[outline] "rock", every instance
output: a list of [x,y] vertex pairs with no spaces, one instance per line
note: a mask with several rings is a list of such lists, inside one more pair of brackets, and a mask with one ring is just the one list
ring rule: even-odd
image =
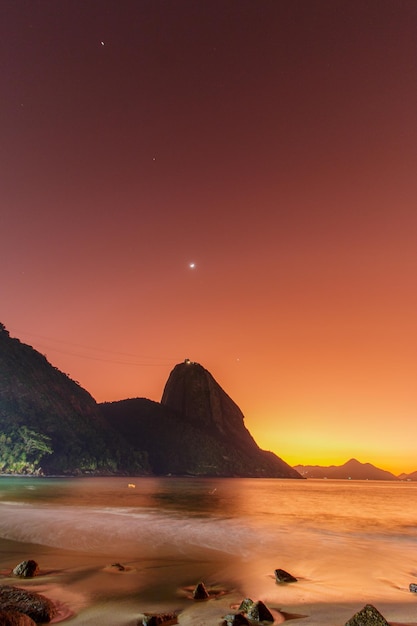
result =
[[39,573],[39,567],[36,561],[30,559],[23,561],[16,566],[13,570],[13,575],[24,578],[29,578],[35,576]]
[[238,610],[243,613],[248,613],[249,609],[255,604],[253,600],[249,598],[245,598],[241,603]]
[[250,625],[250,623],[246,617],[241,613],[236,613],[238,614],[229,614],[225,616],[224,617],[224,623],[223,621],[224,626],[246,626]]
[[351,618],[348,622],[346,622],[345,626],[389,626],[389,623],[385,619],[373,605],[368,604]]
[[282,569],[276,569],[274,573],[275,573],[275,578],[277,583],[286,583],[297,582],[297,578],[296,578],[284,570]]
[[3,585],[5,586],[0,586],[0,610],[7,611],[18,611],[28,616],[35,622],[48,622],[55,616],[56,610],[53,604],[49,599],[42,595],[37,593],[24,590],[16,587]]
[[415,583],[410,583],[409,588],[410,592],[417,593],[417,584]]
[[200,600],[209,598],[209,594],[205,587],[204,583],[200,582],[196,587],[193,592],[193,598],[196,600]]
[[247,616],[249,620],[261,622],[259,621],[267,621],[274,622],[274,617],[266,606],[261,600],[257,602],[252,604],[247,612]]
[[36,626],[36,624],[29,616],[17,611],[12,610],[8,611],[4,610],[0,610],[0,626]]
[[119,563],[112,563],[110,567],[118,570],[119,571],[125,571],[126,568],[121,564]]
[[161,624],[165,624],[167,626],[170,624],[178,624],[177,616],[173,613],[158,613],[160,614],[145,615],[140,623],[144,626],[157,626]]

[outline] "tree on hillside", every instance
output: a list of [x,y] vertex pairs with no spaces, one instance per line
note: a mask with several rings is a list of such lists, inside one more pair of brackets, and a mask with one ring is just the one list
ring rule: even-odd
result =
[[50,438],[26,427],[22,426],[16,430],[12,430],[7,433],[3,431],[0,435],[0,471],[8,473],[33,473],[40,470],[40,460],[47,454],[51,454],[53,451],[50,445]]

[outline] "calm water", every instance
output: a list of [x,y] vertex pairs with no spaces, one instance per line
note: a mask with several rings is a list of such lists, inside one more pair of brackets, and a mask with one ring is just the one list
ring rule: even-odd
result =
[[[283,612],[277,623],[292,618],[292,623],[342,625],[352,614],[351,609],[372,601],[390,611],[404,603],[408,612],[414,601],[416,621],[399,621],[405,617],[393,615],[393,624],[417,624],[417,600],[408,590],[408,582],[417,582],[417,483],[253,479],[125,478],[36,479],[2,477],[0,481],[0,568],[4,581],[10,584],[9,569],[24,558],[36,558],[42,570],[39,578],[25,584],[44,592],[63,604],[60,618],[75,624],[95,623],[100,615],[100,624],[133,624],[141,611],[187,609],[190,605],[187,589],[202,580],[212,589],[217,606],[231,601],[234,596],[261,599]],[[300,579],[297,584],[283,586],[274,584],[273,571],[280,566]],[[202,617],[207,605],[197,619],[190,609],[183,622],[201,625],[219,623],[215,616]],[[108,566],[117,561],[127,569],[119,573]],[[118,608],[118,619],[108,615]]]

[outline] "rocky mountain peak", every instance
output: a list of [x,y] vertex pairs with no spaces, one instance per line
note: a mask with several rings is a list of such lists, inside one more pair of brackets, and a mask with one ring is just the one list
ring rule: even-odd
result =
[[171,372],[164,389],[161,402],[166,407],[182,415],[195,426],[232,440],[238,440],[242,443],[254,444],[254,440],[244,425],[244,416],[239,407],[221,387],[208,370],[196,362],[186,359],[183,363],[177,364]]

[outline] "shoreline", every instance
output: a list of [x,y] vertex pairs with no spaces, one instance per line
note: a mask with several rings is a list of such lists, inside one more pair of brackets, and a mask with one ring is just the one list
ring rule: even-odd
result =
[[[159,596],[161,581],[157,582],[152,593],[144,592],[141,582],[144,574],[158,578],[157,569],[163,571],[164,565],[154,560],[133,562],[123,572],[111,569],[108,556],[95,555],[93,567],[90,554],[69,550],[59,550],[38,544],[31,544],[5,539],[0,539],[0,584],[13,586],[43,594],[55,603],[59,613],[51,622],[77,626],[137,626],[145,613],[177,613],[179,624],[185,626],[220,626],[225,615],[235,612],[243,599],[249,596],[254,602],[262,600],[275,617],[274,624],[290,623],[305,626],[342,626],[367,604],[373,604],[391,626],[417,626],[417,596],[405,586],[389,584],[390,593],[383,593],[385,581],[381,581],[381,592],[377,594],[356,588],[346,588],[342,594],[337,588],[331,589],[324,581],[305,579],[284,585],[275,585],[271,575],[247,581],[244,589],[242,580],[233,579],[232,572],[213,563],[203,564],[207,577],[206,586],[210,593],[210,599],[195,601],[180,584],[171,598]],[[33,578],[23,579],[12,576],[11,571],[19,562],[31,557],[39,563],[41,573]],[[179,581],[185,574],[178,559],[170,565]],[[83,584],[86,577],[94,581],[94,586]]]

